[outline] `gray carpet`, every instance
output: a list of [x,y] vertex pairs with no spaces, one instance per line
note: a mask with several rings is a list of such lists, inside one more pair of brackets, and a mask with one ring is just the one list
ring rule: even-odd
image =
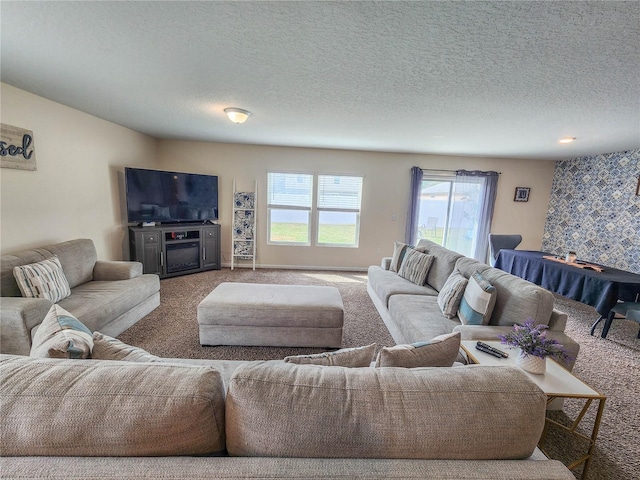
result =
[[[394,345],[393,341],[366,292],[366,273],[289,270],[272,270],[225,269],[161,280],[161,306],[118,337],[121,341],[141,347],[161,357],[252,360],[283,358],[288,355],[320,352],[321,350],[308,348],[199,346],[196,306],[217,284],[227,281],[257,283],[318,285],[331,285],[339,288],[345,307],[345,320],[342,347],[360,346],[376,342],[380,345]],[[570,314],[566,332],[582,345],[573,373],[607,397],[594,457],[587,479],[640,479],[640,395],[637,396],[640,342],[637,338],[638,324],[627,320],[616,320],[606,339],[589,336],[589,329],[599,315],[592,308],[556,295],[556,308]],[[551,428],[543,446],[553,458],[558,458],[567,464],[586,450],[584,444],[559,429]],[[554,414],[555,419],[566,423],[580,411],[581,404],[574,400],[568,400],[563,411]],[[593,404],[583,421],[590,427],[596,412]],[[578,478],[582,470],[579,466],[574,473]],[[579,429],[582,433],[589,433],[590,429]]]

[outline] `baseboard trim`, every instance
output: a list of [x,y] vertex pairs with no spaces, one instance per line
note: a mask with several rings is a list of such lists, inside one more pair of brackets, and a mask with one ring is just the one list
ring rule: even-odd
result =
[[[256,269],[274,269],[297,270],[307,270],[330,271],[360,272],[367,272],[368,267],[348,267],[326,266],[309,266],[287,265],[256,264]],[[238,268],[249,269],[253,268],[253,264],[234,264],[234,269]],[[230,268],[232,264],[228,263],[221,263],[222,267]]]

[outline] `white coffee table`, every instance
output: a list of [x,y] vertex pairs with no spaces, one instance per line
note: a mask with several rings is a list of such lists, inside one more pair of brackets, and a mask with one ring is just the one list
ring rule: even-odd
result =
[[[547,358],[546,371],[542,376],[526,372],[530,379],[544,391],[548,398],[547,403],[549,403],[557,398],[567,398],[584,399],[585,403],[580,413],[570,426],[566,426],[548,418],[539,443],[541,444],[545,437],[549,423],[553,424],[575,435],[588,441],[589,447],[587,453],[567,466],[571,470],[584,463],[581,479],[585,479],[594,449],[606,398],[574,375],[558,363]],[[509,354],[509,358],[498,358],[476,349],[477,340],[465,340],[460,343],[462,348],[467,355],[470,363],[495,366],[516,367],[516,360],[517,350],[504,345],[497,341],[484,341],[484,343],[499,349]],[[575,431],[594,400],[598,401],[597,411],[590,437]]]

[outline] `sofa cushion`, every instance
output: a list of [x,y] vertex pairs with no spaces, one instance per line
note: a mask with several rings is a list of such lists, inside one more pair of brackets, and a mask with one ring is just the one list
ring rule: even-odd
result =
[[224,388],[220,373],[214,368],[153,363],[116,362],[100,360],[64,360],[2,355],[0,359],[0,376],[3,380],[0,405],[2,454],[8,456],[33,455],[64,456],[138,456],[207,454],[224,450],[225,445],[224,428]]
[[437,302],[442,311],[443,315],[448,318],[452,318],[456,316],[466,287],[468,283],[468,279],[466,278],[456,269],[451,274],[441,290],[439,292],[437,298]]
[[130,310],[144,300],[158,292],[159,288],[159,279],[157,275],[146,274],[129,280],[115,281],[92,281],[73,288],[71,296],[59,302],[59,305],[71,312],[92,331],[99,331],[110,321]]
[[532,283],[503,271],[495,268],[490,268],[482,273],[497,289],[497,298],[489,324],[499,326],[510,326],[524,321],[528,318],[532,318],[536,324],[548,324],[552,314],[554,305],[554,297],[552,293],[545,289]]
[[18,285],[23,297],[32,298],[44,298],[54,303],[70,295],[70,288],[57,255],[51,258],[43,260],[36,263],[14,267],[13,271],[15,279]]
[[458,356],[460,346],[461,334],[458,332],[438,336],[429,341],[398,345],[391,347],[383,347],[378,354],[376,362],[376,367],[401,367],[405,368],[426,367],[451,367]]
[[89,357],[93,346],[92,332],[71,314],[58,305],[54,303],[35,333],[33,338],[30,356],[39,357],[85,359]]
[[418,285],[424,285],[428,271],[432,264],[434,259],[433,255],[429,255],[410,249],[405,255],[399,270],[398,275]]
[[93,279],[93,271],[97,258],[96,250],[93,241],[89,239],[76,239],[36,249],[46,257],[54,255],[58,257],[70,286],[72,289],[77,286],[90,281]]
[[438,292],[427,285],[417,285],[399,276],[397,273],[385,270],[378,266],[370,266],[368,270],[368,282],[370,286],[376,294],[384,303],[387,307],[390,296],[401,294],[426,295],[436,297]]
[[477,325],[488,325],[496,300],[496,288],[483,276],[478,272],[474,272],[470,277],[462,298],[458,312],[458,316],[462,324]]
[[492,268],[488,265],[471,258],[467,257],[462,257],[457,260],[455,264],[455,269],[457,269],[461,274],[467,278],[469,278],[474,274],[472,273],[478,272],[484,275],[484,272]]
[[164,360],[157,356],[153,355],[141,348],[129,345],[115,338],[103,334],[99,332],[93,332],[93,348],[91,354],[91,359],[123,361],[150,362],[163,362]]
[[22,295],[14,275],[14,267],[38,262],[52,256],[50,253],[45,256],[40,252],[33,250],[26,250],[19,253],[3,255],[0,259],[0,289],[1,297],[21,297]]
[[448,278],[453,271],[457,260],[463,256],[431,241],[423,239],[416,246],[425,248],[427,253],[435,257],[433,264],[430,269],[426,281],[429,286],[433,287],[436,291],[440,291]]
[[309,364],[329,366],[358,367],[369,367],[373,361],[377,346],[375,343],[370,345],[361,347],[343,349],[331,352],[326,352],[308,355],[287,356],[284,360],[286,362],[300,364]]
[[402,339],[393,337],[396,343],[411,343],[431,340],[434,337],[452,332],[454,328],[460,324],[458,317],[449,319],[443,316],[435,296],[413,295],[395,295],[390,298],[388,310],[392,320],[402,335]]
[[[230,455],[241,456],[328,458],[474,459],[518,459],[530,457],[541,435],[545,420],[546,395],[519,369],[482,366],[439,368],[363,368],[359,369],[278,363],[253,362],[238,366],[230,381],[226,404],[227,448]],[[486,435],[497,431],[500,435]]]
[[389,269],[390,271],[398,273],[400,269],[403,262],[404,258],[408,251],[414,249],[424,254],[425,249],[421,247],[416,247],[400,242],[394,242],[394,250],[393,255],[390,262]]

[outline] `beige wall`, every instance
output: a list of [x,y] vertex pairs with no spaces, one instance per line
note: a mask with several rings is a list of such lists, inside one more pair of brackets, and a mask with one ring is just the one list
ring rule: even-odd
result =
[[[523,233],[522,249],[539,249],[541,245],[555,162],[333,150],[278,147],[158,140],[1,83],[1,122],[33,131],[37,165],[35,172],[1,168],[0,173],[0,252],[5,253],[80,237],[93,238],[101,259],[127,258],[127,238],[123,218],[121,196],[123,166],[133,166],[219,175],[220,179],[220,222],[222,226],[222,251],[224,264],[230,264],[230,230],[232,182],[235,177],[239,189],[252,190],[256,179],[260,190],[258,217],[258,264],[262,266],[298,266],[332,268],[362,269],[391,253],[394,240],[404,240],[411,166],[435,169],[470,169],[501,171],[492,231],[496,233]],[[299,247],[270,246],[266,244],[266,174],[267,170],[364,174],[363,204],[359,248]],[[529,203],[513,202],[514,189],[518,186],[532,187]]]
[[124,257],[125,230],[122,223],[119,196],[119,173],[124,165],[153,166],[156,158],[158,140],[2,83],[0,122],[33,131],[37,168],[36,172],[4,168],[0,168],[0,250],[2,254],[76,238],[91,238],[95,243],[100,259],[120,259]]
[[[555,162],[407,154],[260,146],[164,140],[160,143],[161,168],[172,170],[218,175],[220,183],[220,223],[222,227],[222,255],[224,264],[229,264],[231,247],[230,232],[232,185],[234,177],[240,190],[252,191],[256,179],[259,191],[257,264],[263,266],[305,266],[312,267],[358,269],[380,262],[381,256],[391,255],[394,241],[404,239],[411,166],[434,169],[468,169],[495,170],[501,172],[492,231],[496,233],[521,233],[523,237],[522,249],[540,249],[554,170]],[[331,173],[351,173],[364,175],[363,200],[359,248],[299,247],[266,245],[266,174],[267,170]],[[514,191],[517,186],[531,187],[530,202],[513,202]]]

